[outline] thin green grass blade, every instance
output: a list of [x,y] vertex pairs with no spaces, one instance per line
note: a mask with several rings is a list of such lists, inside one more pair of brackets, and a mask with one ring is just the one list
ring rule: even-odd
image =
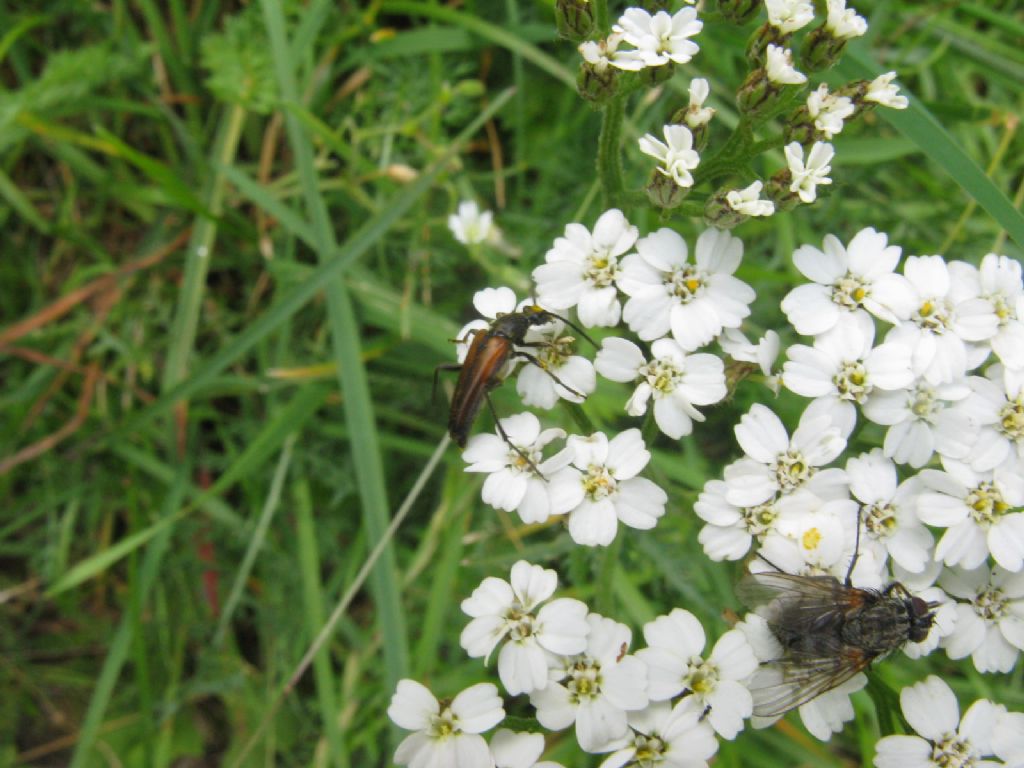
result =
[[[105,713],[136,631],[140,628],[141,618],[140,611],[130,610],[123,614],[117,631],[111,643],[89,704],[70,764],[74,768],[84,765],[94,744]],[[188,465],[183,463],[166,497],[161,514],[161,523],[147,530],[153,530],[153,535],[159,534],[147,548],[140,571],[135,602],[137,608],[141,608],[146,602],[157,575],[163,557],[168,547],[173,527],[170,523],[179,516],[174,512],[179,508],[187,485]]]

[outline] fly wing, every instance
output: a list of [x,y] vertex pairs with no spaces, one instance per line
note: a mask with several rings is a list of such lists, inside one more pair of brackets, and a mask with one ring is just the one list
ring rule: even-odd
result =
[[794,632],[816,631],[841,619],[848,610],[861,604],[866,591],[846,587],[832,576],[800,576],[777,571],[768,571],[745,575],[737,586],[737,596],[749,608],[766,619],[771,624],[783,623]]
[[833,654],[825,653],[812,657],[790,655],[781,659],[762,663],[751,679],[749,687],[753,700],[753,715],[757,717],[777,717],[837,687],[870,665],[873,657],[858,648],[836,648]]

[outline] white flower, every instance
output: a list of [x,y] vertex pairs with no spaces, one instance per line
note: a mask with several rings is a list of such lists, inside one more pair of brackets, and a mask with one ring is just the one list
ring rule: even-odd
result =
[[693,137],[691,131],[684,125],[671,124],[663,126],[663,131],[667,144],[662,142],[650,133],[638,139],[639,147],[642,152],[658,160],[660,164],[656,170],[663,175],[670,176],[679,187],[691,187],[694,182],[691,170],[697,167],[700,161],[700,156],[693,148]]
[[975,702],[960,719],[957,700],[947,683],[935,675],[931,675],[921,682],[903,689],[900,694],[901,707],[905,720],[918,735],[896,735],[883,737],[877,744],[874,765],[878,768],[951,768],[955,766],[996,765],[981,759],[991,753],[990,745],[996,710],[995,704],[983,699]]
[[641,710],[628,713],[630,731],[623,744],[615,742],[611,746],[616,750],[600,764],[600,768],[619,768],[631,766],[646,768],[655,765],[666,768],[702,768],[717,751],[718,744],[712,729],[704,717],[702,708],[692,698],[686,697],[673,706],[668,702],[656,702]]
[[928,604],[932,615],[932,626],[924,639],[918,642],[908,641],[902,647],[903,653],[914,660],[929,654],[941,645],[955,630],[958,615],[957,602],[940,587],[932,585],[939,574],[943,572],[941,565],[930,559],[924,569],[916,574],[903,569],[897,562],[893,563],[892,571],[894,580],[900,583],[914,595]]
[[[526,412],[499,420],[511,444],[498,434],[478,434],[471,437],[463,453],[463,459],[469,464],[464,471],[488,473],[482,489],[482,500],[498,510],[517,511],[525,523],[544,522],[552,514],[562,514],[568,510],[552,507],[544,478],[566,466],[571,459],[571,453],[564,450],[544,461],[542,454],[543,448],[554,439],[565,437],[564,430],[554,428],[541,431],[539,421],[533,413]],[[536,473],[534,467],[541,471],[541,476]]]
[[637,651],[637,655],[647,666],[649,674],[648,691],[652,701],[668,700],[682,693],[696,701],[702,709],[708,709],[707,718],[713,729],[724,738],[732,740],[742,729],[744,719],[750,717],[752,705],[750,693],[741,681],[751,675],[757,667],[758,660],[742,632],[732,629],[721,636],[706,660],[701,656],[707,639],[703,627],[693,614],[676,607],[668,614],[644,625],[644,637],[649,647]]
[[1004,761],[1007,766],[1017,766],[1024,765],[1024,713],[1006,711],[1004,707],[999,707],[996,716],[991,738],[992,751],[999,758]]
[[887,340],[897,340],[911,345],[914,351],[912,362],[915,374],[924,377],[931,385],[951,382],[963,375],[969,367],[969,350],[965,342],[978,342],[991,338],[998,331],[998,321],[992,304],[980,297],[980,276],[975,268],[963,262],[946,263],[941,256],[910,256],[904,263],[907,290],[887,296],[889,306],[901,322],[887,334]]
[[584,650],[589,627],[586,621],[587,606],[578,600],[567,598],[555,599],[533,614],[538,605],[551,597],[557,587],[557,572],[520,560],[511,569],[511,583],[495,577],[487,577],[461,605],[462,611],[473,618],[461,633],[460,643],[470,657],[488,657],[502,640],[508,640],[500,651],[498,662],[499,677],[509,694],[516,695],[545,687],[548,681],[548,653],[560,655],[578,654]]
[[915,469],[925,465],[936,451],[945,457],[962,458],[968,454],[976,438],[976,432],[965,415],[951,406],[966,398],[971,391],[964,378],[949,384],[934,386],[921,379],[906,391],[878,392],[863,406],[863,415],[874,423],[889,427],[883,446],[884,454],[900,464],[908,464]]
[[763,404],[754,404],[735,428],[736,437],[746,456],[725,468],[725,480],[728,486],[726,497],[731,504],[742,507],[752,507],[766,502],[778,493],[788,494],[804,486],[823,499],[835,498],[837,487],[843,495],[846,491],[846,474],[841,468],[821,469],[844,451],[846,440],[839,427],[833,424],[828,416],[806,410],[794,435],[790,439],[779,417]]
[[493,225],[493,214],[489,211],[481,212],[476,202],[471,200],[461,202],[458,207],[457,213],[449,216],[448,225],[454,237],[460,242],[468,245],[481,243],[495,238],[497,230]]
[[815,90],[810,92],[807,99],[808,114],[814,120],[815,128],[827,139],[831,139],[833,135],[841,132],[845,120],[854,114],[855,108],[852,100],[848,97],[829,93],[827,84],[823,83]]
[[611,337],[604,339],[594,365],[602,375],[614,381],[627,382],[639,381],[638,386],[626,405],[628,415],[640,416],[646,413],[648,400],[653,397],[655,420],[662,432],[675,440],[692,432],[694,421],[704,421],[704,416],[693,406],[713,404],[723,399],[727,393],[723,363],[718,357],[708,354],[687,354],[676,342],[668,338],[660,339],[652,344],[652,360],[647,363],[640,348],[626,339]]
[[1012,470],[1020,470],[1024,461],[1024,389],[1017,387],[1013,393],[1007,391],[1007,382],[1000,365],[993,365],[986,372],[987,378],[974,376],[967,379],[972,393],[956,406],[978,432],[977,441],[969,456],[964,459],[977,471],[986,471],[1005,464]]
[[606,39],[598,41],[587,41],[580,44],[578,50],[585,61],[592,66],[596,72],[603,73],[607,70],[608,66],[613,64],[618,56],[617,49],[622,40],[622,34],[613,32]]
[[600,216],[591,234],[582,224],[571,223],[566,226],[564,237],[557,238],[545,257],[546,263],[536,268],[533,273],[540,303],[555,310],[563,310],[576,305],[580,323],[585,326],[613,326],[619,322],[621,309],[615,285],[619,272],[618,259],[633,247],[638,235],[638,229],[630,224],[619,209],[611,209]]
[[807,82],[807,76],[794,69],[791,50],[770,43],[767,47],[766,71],[767,77],[770,82],[781,85],[798,85]]
[[563,768],[559,763],[548,761],[537,762],[545,747],[544,735],[537,733],[518,733],[502,728],[494,732],[490,744],[490,750],[494,763],[495,768]]
[[885,302],[892,293],[906,293],[905,278],[893,272],[899,262],[901,251],[899,246],[887,244],[887,234],[866,228],[859,231],[845,248],[837,236],[825,235],[822,251],[810,245],[802,245],[793,254],[794,265],[812,283],[796,287],[784,298],[781,305],[789,321],[801,335],[817,335],[828,331],[841,321],[864,310],[885,321],[894,324],[899,320]]
[[767,330],[764,336],[760,338],[756,344],[752,344],[740,330],[731,328],[724,330],[718,340],[724,352],[737,361],[753,363],[758,366],[765,377],[770,377],[780,349],[780,336],[773,330]]
[[1012,573],[998,566],[992,569],[984,566],[971,572],[956,568],[945,570],[939,582],[947,593],[966,602],[958,602],[956,624],[953,633],[944,639],[942,644],[951,659],[960,659],[971,655],[975,667],[980,673],[1008,672],[1014,667],[1020,650],[1024,648],[1024,572]]
[[1022,282],[1022,268],[1020,262],[1015,259],[990,253],[983,258],[979,270],[982,298],[992,304],[998,323],[998,330],[990,340],[993,351],[1008,369],[1024,369],[1024,286]]
[[703,106],[710,92],[708,81],[703,78],[696,78],[690,81],[689,90],[689,104],[684,119],[686,123],[691,129],[695,129],[710,122],[715,113],[713,108]]
[[625,737],[628,731],[627,712],[643,709],[648,704],[647,685],[647,671],[644,663],[634,656],[625,654],[631,640],[631,632],[625,625],[591,613],[587,618],[590,628],[586,650],[579,655],[558,659],[557,665],[550,670],[550,681],[545,688],[531,692],[530,699],[541,725],[552,730],[562,730],[575,722],[577,740],[584,751],[599,752],[610,742]]
[[588,438],[570,436],[568,443],[573,452],[573,465],[551,475],[549,490],[553,505],[569,508],[568,532],[576,543],[589,546],[606,546],[615,539],[618,521],[632,528],[651,529],[664,513],[668,495],[650,479],[635,476],[647,465],[651,456],[645,446],[639,429],[625,430],[609,441],[603,433],[595,433]]
[[995,561],[1007,570],[1017,572],[1024,568],[1024,512],[1014,511],[1024,503],[1024,478],[1017,473],[1000,470],[978,473],[965,464],[954,461],[944,461],[945,471],[923,470],[919,475],[925,489],[918,498],[917,514],[925,524],[948,528],[936,547],[934,559],[969,569],[980,567],[990,553]]
[[570,335],[562,335],[566,325],[560,319],[542,326],[531,327],[525,337],[525,345],[516,349],[520,355],[529,355],[536,358],[540,364],[525,365],[517,376],[516,389],[525,404],[547,409],[552,408],[560,398],[575,403],[583,402],[596,388],[596,375],[592,362],[585,357],[573,354],[576,338]]
[[725,329],[739,327],[750,311],[749,306],[756,294],[749,286],[733,276],[742,258],[742,242],[727,232],[711,228],[701,233],[696,245],[695,264],[688,263],[688,248],[682,237],[671,229],[663,228],[636,242],[637,253],[624,258],[619,286],[630,298],[623,311],[623,320],[645,341],[657,339],[670,332],[684,350],[692,351],[709,342]]
[[776,208],[771,200],[763,200],[759,198],[763,185],[760,180],[756,180],[745,188],[738,190],[731,190],[726,193],[726,201],[731,209],[738,213],[755,217],[771,216]]
[[769,23],[783,34],[788,34],[796,31],[807,25],[814,17],[813,3],[808,0],[765,0]]
[[827,0],[827,18],[824,26],[836,39],[849,39],[855,37],[863,36],[867,30],[867,21],[857,14],[855,10],[846,8],[846,0]]
[[798,194],[803,203],[813,203],[816,198],[816,186],[832,184],[832,180],[828,175],[831,170],[830,163],[835,151],[830,143],[814,142],[805,164],[803,147],[796,141],[787,144],[784,150],[792,180],[789,189]]
[[851,493],[860,504],[860,519],[862,527],[861,547],[873,549],[877,562],[884,563],[887,555],[903,568],[912,573],[922,573],[930,559],[933,539],[929,531],[922,525],[917,513],[917,503],[920,487],[916,475],[899,484],[895,464],[883,455],[879,448],[868,453],[849,459],[846,466]]
[[889,72],[875,78],[870,83],[864,97],[866,101],[874,102],[893,109],[907,109],[909,102],[905,96],[899,94],[899,87],[891,83],[896,77],[896,72]]
[[642,8],[628,8],[613,27],[613,31],[622,34],[624,41],[638,49],[630,58],[616,57],[612,64],[623,69],[637,70],[647,67],[659,66],[672,62],[682,64],[690,61],[699,50],[699,46],[689,39],[701,31],[703,23],[697,19],[697,11],[692,8],[684,8],[670,16],[666,11],[659,11],[653,15]]
[[831,415],[833,421],[851,431],[856,421],[856,404],[863,406],[877,389],[888,391],[903,390],[915,380],[910,367],[911,347],[894,342],[873,347],[874,323],[866,313],[856,313],[850,322],[840,323],[829,331],[816,337],[813,346],[793,345],[788,351],[789,360],[784,364],[782,380],[784,386],[803,397],[816,398],[816,403]]
[[395,752],[394,760],[397,764],[423,768],[430,766],[450,766],[454,768],[491,768],[492,762],[487,743],[479,734],[497,725],[506,716],[496,687],[490,683],[481,683],[465,689],[450,702],[442,705],[425,686],[411,679],[404,679],[399,682],[388,709],[388,717],[401,728],[414,731],[401,742]]
[[810,494],[796,493],[775,497],[753,506],[741,507],[730,503],[726,497],[730,486],[723,481],[713,479],[706,483],[694,506],[694,512],[707,523],[700,532],[698,539],[709,558],[715,561],[740,559],[746,555],[755,539],[760,544],[775,527],[776,522],[788,507],[801,506],[807,507],[820,502]]

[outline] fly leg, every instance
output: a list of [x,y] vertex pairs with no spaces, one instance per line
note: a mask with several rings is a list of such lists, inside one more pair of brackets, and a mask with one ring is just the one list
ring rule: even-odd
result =
[[849,564],[844,583],[845,586],[850,587],[852,584],[851,577],[856,563],[859,557],[859,547],[861,531],[862,517],[862,509],[858,506],[857,519],[857,524],[855,536],[855,542],[854,553]]
[[502,426],[495,408],[488,392],[484,392],[484,396],[494,420],[497,431],[502,438],[526,463],[541,479],[547,482],[547,478],[541,473],[539,469],[527,454],[520,448],[513,443]]
[[[556,375],[540,360],[535,356],[518,348],[515,352],[516,356],[529,362],[542,370],[559,385],[582,400],[586,400],[586,395],[567,385]],[[546,343],[534,343],[536,344],[518,345],[519,346],[550,346]]]

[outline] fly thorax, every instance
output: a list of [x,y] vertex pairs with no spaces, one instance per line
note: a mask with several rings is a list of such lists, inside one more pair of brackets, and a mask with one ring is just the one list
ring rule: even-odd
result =
[[592,253],[585,261],[584,265],[583,278],[594,287],[601,288],[613,285],[619,274],[619,266],[615,256],[603,249]]
[[999,432],[1010,441],[1017,443],[1024,441],[1024,394],[1019,394],[1015,399],[1008,402],[1000,409],[998,426]]
[[788,493],[804,485],[816,471],[814,467],[810,466],[800,452],[791,450],[777,456],[773,467],[780,490],[784,493]]
[[910,320],[922,329],[940,336],[950,329],[952,322],[952,313],[948,302],[944,299],[931,298],[923,301],[912,315]]
[[989,622],[996,622],[1010,615],[1010,609],[1009,602],[1001,589],[990,585],[975,596],[972,601],[973,608],[977,615]]
[[596,698],[601,694],[602,676],[599,664],[585,657],[573,665],[568,671],[568,677],[564,683],[572,702],[578,704],[584,701]]
[[974,753],[969,742],[961,740],[954,734],[945,734],[941,740],[932,743],[932,752],[931,759],[934,765],[944,768],[970,768],[977,764]]
[[866,530],[877,539],[885,539],[892,535],[897,527],[896,508],[887,502],[861,506],[862,519]]
[[833,377],[833,383],[836,387],[840,399],[863,403],[874,387],[869,382],[865,366],[860,360],[842,362],[837,373]]
[[602,465],[590,465],[582,479],[585,494],[592,501],[598,501],[606,498],[614,494],[617,488],[617,482],[606,466]]
[[634,736],[633,744],[635,751],[631,764],[644,768],[649,768],[663,764],[668,745],[656,735],[647,735],[636,732]]
[[639,369],[638,373],[652,388],[655,398],[663,397],[672,393],[682,378],[682,370],[672,361],[668,359],[657,359],[646,364]]
[[462,729],[457,716],[452,711],[450,702],[442,701],[438,714],[431,716],[428,731],[430,735],[433,739],[442,741],[460,734]]
[[686,688],[698,696],[706,696],[715,690],[719,677],[719,671],[716,665],[704,660],[699,656],[692,656],[689,662],[689,668],[685,680]]
[[832,284],[832,301],[838,305],[851,310],[861,307],[864,300],[868,295],[868,285],[859,277],[848,273]]
[[688,303],[696,298],[703,292],[705,285],[704,277],[694,265],[687,264],[668,273],[664,281],[668,294],[674,297],[682,303]]
[[971,519],[984,529],[988,529],[1001,517],[1011,509],[1010,505],[1004,500],[1000,491],[993,483],[985,481],[981,483],[967,494],[965,501],[968,507]]
[[746,530],[753,536],[762,537],[769,531],[778,515],[774,502],[767,502],[751,507],[745,507],[740,510]]

